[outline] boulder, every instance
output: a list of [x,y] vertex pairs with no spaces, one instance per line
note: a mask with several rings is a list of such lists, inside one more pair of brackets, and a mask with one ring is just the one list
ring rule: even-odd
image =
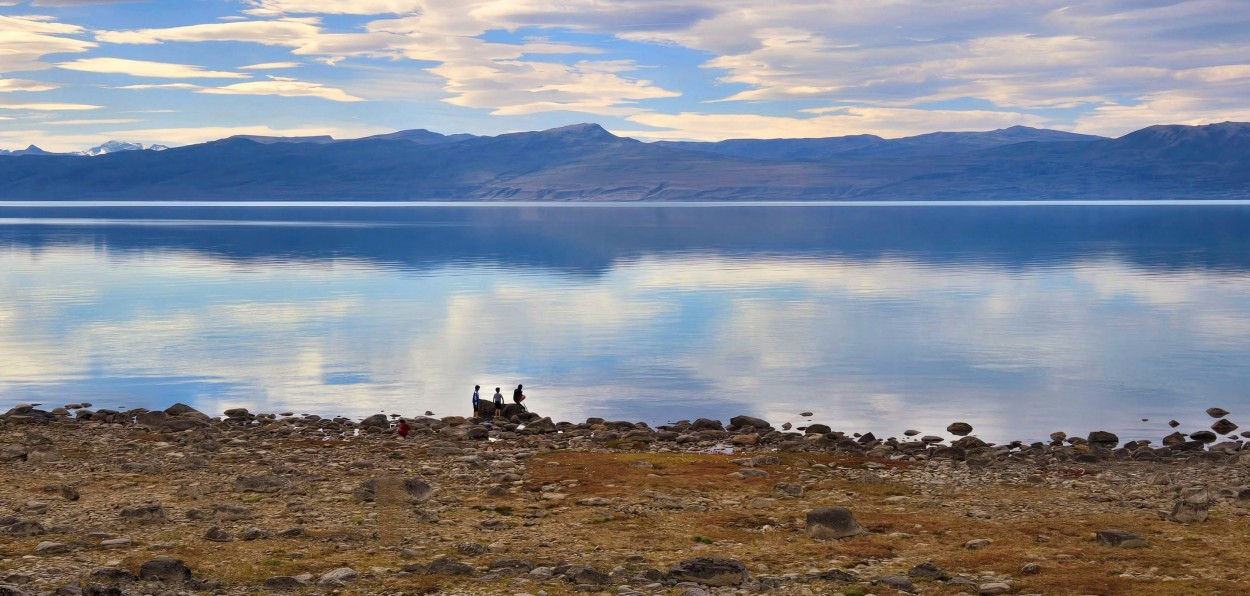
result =
[[819,434],[827,434],[833,431],[828,425],[820,424],[813,424],[806,427],[805,432],[806,435]]
[[1206,410],[1206,413],[1213,418],[1221,418],[1228,415],[1230,412],[1221,408],[1214,407]]
[[914,578],[921,578],[939,580],[949,579],[950,575],[929,561],[915,566],[908,571],[907,576]]
[[695,431],[710,430],[722,431],[725,430],[721,421],[704,418],[699,418],[694,421],[691,426],[691,430]]
[[1209,515],[1210,501],[1208,491],[1204,489],[1194,492],[1176,501],[1168,517],[1169,520],[1183,524],[1202,523],[1206,521]]
[[749,576],[745,564],[738,560],[719,557],[701,557],[681,561],[669,571],[670,578],[678,582],[693,582],[703,585],[717,587],[736,586],[745,583]]
[[838,507],[834,508],[819,508],[808,511],[806,518],[806,531],[809,536],[815,539],[841,539],[851,537],[865,533],[865,531],[855,519],[851,511],[845,508]]
[[1215,432],[1222,435],[1227,435],[1232,433],[1238,429],[1238,425],[1226,419],[1220,419],[1211,426],[1211,429]]
[[170,582],[183,582],[192,578],[192,570],[181,560],[167,556],[159,556],[142,564],[139,574],[139,579],[147,581]]
[[526,423],[524,429],[526,433],[533,434],[551,433],[557,431],[558,429],[550,417],[545,417],[538,420]]
[[732,417],[730,421],[731,426],[740,428],[748,426],[752,427],[758,431],[764,429],[771,428],[771,424],[762,419],[744,415]]
[[1211,443],[1218,439],[1218,437],[1214,432],[1208,431],[1200,431],[1189,434],[1189,438],[1196,441],[1200,441],[1203,443]]
[[1113,433],[1106,431],[1094,431],[1089,433],[1087,440],[1089,444],[1096,446],[1111,448],[1119,444],[1119,437]]
[[965,422],[956,422],[949,425],[946,430],[950,433],[959,436],[965,436],[972,432],[973,426]]
[[903,575],[891,574],[882,577],[877,580],[877,583],[882,584],[899,591],[910,593],[914,592],[916,589],[912,581]]
[[473,567],[467,564],[448,557],[442,557],[430,563],[426,568],[425,573],[430,574],[446,575],[465,576],[473,574]]

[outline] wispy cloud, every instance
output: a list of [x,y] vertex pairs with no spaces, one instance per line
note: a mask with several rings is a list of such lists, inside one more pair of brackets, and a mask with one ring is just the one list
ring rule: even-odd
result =
[[299,68],[303,65],[298,62],[269,62],[238,67],[242,70],[264,70]]
[[230,72],[206,70],[199,66],[161,62],[101,57],[103,58],[88,58],[56,64],[59,68],[76,71],[112,74],[124,74],[136,77],[181,79],[202,78],[250,78],[247,74]]

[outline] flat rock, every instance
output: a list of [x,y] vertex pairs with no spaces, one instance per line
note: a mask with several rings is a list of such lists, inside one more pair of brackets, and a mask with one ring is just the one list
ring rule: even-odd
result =
[[341,585],[356,579],[360,575],[355,570],[349,567],[340,567],[325,573],[318,578],[318,585],[329,586]]
[[1210,417],[1215,418],[1220,418],[1228,415],[1230,412],[1221,408],[1215,407],[1206,410],[1206,412]]
[[38,544],[33,551],[35,555],[51,555],[68,553],[71,550],[69,546],[63,543],[45,541]]
[[915,586],[912,581],[905,576],[896,574],[890,574],[877,579],[877,583],[888,586],[897,590],[910,593],[916,590]]
[[671,569],[669,574],[672,579],[679,582],[686,581],[714,587],[736,586],[745,583],[749,577],[745,564],[738,560],[720,557],[700,557],[692,559],[683,560]]
[[1144,538],[1137,534],[1131,532],[1120,530],[1110,529],[1096,532],[1096,540],[1101,543],[1114,547],[1125,548],[1144,548],[1149,545]]

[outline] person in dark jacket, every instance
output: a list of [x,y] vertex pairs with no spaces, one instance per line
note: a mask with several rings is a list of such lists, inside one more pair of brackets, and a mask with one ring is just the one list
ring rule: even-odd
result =
[[526,399],[526,396],[522,393],[523,387],[520,383],[516,388],[513,393],[513,399],[516,404],[521,406],[524,411],[529,411],[522,402]]

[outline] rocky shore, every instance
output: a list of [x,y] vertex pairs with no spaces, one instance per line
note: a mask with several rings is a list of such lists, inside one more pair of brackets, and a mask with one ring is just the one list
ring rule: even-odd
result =
[[502,418],[412,417],[409,438],[396,437],[394,418],[379,414],[363,420],[229,410],[215,417],[178,403],[162,411],[93,409],[89,403],[50,409],[25,404],[0,415],[0,594],[211,594],[294,593],[381,594],[746,594],[1240,594],[1250,592],[1250,452],[1239,438],[1227,412],[1212,408],[1213,429],[1127,443],[1104,431],[1034,443],[987,444],[966,423],[952,423],[947,437],[907,432],[901,438],[839,432],[824,424],[790,427],[743,415],[724,421],[702,419],[661,426],[593,418],[580,423],[556,422],[510,405]]

